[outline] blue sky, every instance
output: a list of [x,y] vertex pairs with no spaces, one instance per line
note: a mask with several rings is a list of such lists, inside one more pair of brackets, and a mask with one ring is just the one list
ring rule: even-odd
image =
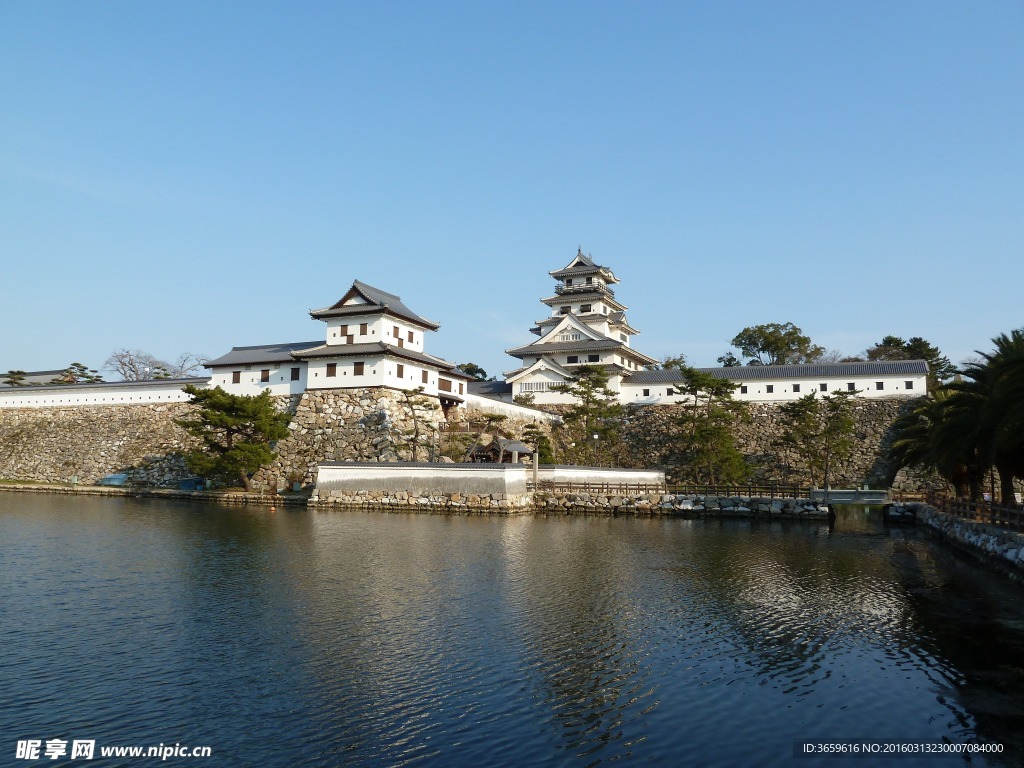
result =
[[616,296],[629,307],[635,347],[656,357],[683,352],[694,365],[711,365],[745,325],[793,322],[820,345],[854,355],[888,334],[926,337],[957,362],[1022,323],[1024,262],[1024,4],[1017,2],[309,2],[8,2],[0,4],[0,217],[5,317],[0,369],[57,369],[77,360],[98,368],[116,348],[138,348],[167,359],[186,351],[216,356],[237,345],[317,339],[324,329],[306,313],[337,300],[355,278],[400,295],[412,309],[442,324],[427,350],[458,362],[474,361],[493,374],[516,367],[502,350],[528,342],[554,284],[546,273],[569,262],[579,246],[621,279]]

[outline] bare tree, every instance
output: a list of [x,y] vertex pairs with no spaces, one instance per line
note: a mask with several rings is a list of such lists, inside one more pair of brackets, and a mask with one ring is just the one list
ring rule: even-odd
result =
[[117,374],[125,381],[138,381],[158,379],[183,378],[204,365],[206,361],[205,356],[189,353],[182,353],[173,364],[161,360],[146,352],[135,349],[122,349],[114,352],[104,364],[104,368]]

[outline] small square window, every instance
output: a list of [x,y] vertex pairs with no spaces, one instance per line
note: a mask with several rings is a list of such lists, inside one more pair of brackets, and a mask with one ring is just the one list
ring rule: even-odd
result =
[[855,391],[855,384],[853,383],[848,383],[847,386],[847,390],[850,391]]
[[914,388],[913,385],[913,381],[905,381],[904,383],[906,391],[907,390],[911,390]]
[[748,390],[748,389],[747,385],[741,385],[740,388],[740,393],[743,394],[747,394]]
[[883,390],[884,388],[884,383],[879,381],[880,382],[875,382],[875,389],[878,390]]
[[260,379],[261,383],[269,383],[270,377],[270,369],[262,369],[260,375]]
[[396,375],[399,379],[404,377],[404,364],[396,364]]
[[798,394],[801,390],[801,386],[798,382],[793,385],[793,392]]
[[581,305],[580,312],[581,313],[590,313],[592,310],[592,305],[588,304]]
[[232,384],[239,384],[241,376],[241,371],[232,371]]
[[672,396],[674,393],[673,388],[667,388],[666,391],[666,396]]
[[363,362],[355,362],[354,365],[353,376],[360,376],[364,375],[365,363]]
[[827,384],[825,383],[820,383],[819,385],[819,389],[822,393],[827,391]]
[[337,363],[328,363],[326,366],[326,371],[325,375],[328,377],[336,377]]
[[650,396],[650,388],[646,388],[642,390],[643,396],[646,397]]
[[296,367],[292,367],[290,373],[290,381],[296,381],[300,380],[300,368]]
[[774,385],[766,385],[766,393],[773,393],[774,389]]

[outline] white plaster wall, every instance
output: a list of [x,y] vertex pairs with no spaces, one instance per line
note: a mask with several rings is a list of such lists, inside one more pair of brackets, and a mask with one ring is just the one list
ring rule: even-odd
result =
[[[61,407],[81,405],[120,405],[185,402],[191,398],[182,391],[182,382],[164,383],[152,381],[140,383],[119,383],[33,387],[0,388],[0,408],[32,408]],[[196,378],[195,385],[202,386],[206,383],[206,378]]]
[[526,494],[527,470],[526,465],[462,464],[371,463],[354,463],[327,463],[319,465],[316,484],[317,491],[344,490],[363,491],[406,491],[418,495],[431,493]]
[[[306,388],[307,365],[303,360],[285,363],[253,364],[254,365],[217,368],[211,371],[210,389],[217,386],[232,394],[253,396],[258,395],[264,390],[269,390],[272,395],[286,395],[301,394]],[[291,370],[294,366],[300,369],[299,380],[290,381]],[[261,371],[266,369],[270,370],[270,382],[261,382]],[[234,371],[240,371],[240,382],[236,384],[232,383]]]
[[[763,380],[737,382],[733,396],[734,400],[744,402],[789,402],[800,398],[810,393],[829,394],[837,390],[846,391],[849,383],[853,383],[859,398],[919,397],[926,393],[927,379],[926,375],[882,375],[836,378],[814,378]],[[635,405],[664,404],[687,402],[688,397],[681,395],[668,395],[669,383],[632,384],[626,379],[622,385],[622,403]],[[820,392],[820,383],[826,383],[827,392]],[[884,387],[880,390],[876,388],[876,382],[881,382]],[[904,388],[907,381],[912,383],[912,389]],[[799,384],[799,392],[794,392],[794,384]],[[773,385],[773,392],[767,392],[768,385]],[[746,386],[747,392],[741,392],[741,386]],[[648,395],[643,394],[644,389],[650,390]]]
[[537,421],[552,424],[561,422],[561,418],[553,414],[533,408],[523,406],[473,394],[466,394],[464,399],[467,411],[481,411],[487,413],[507,416],[511,418],[533,421]]
[[663,471],[622,469],[591,467],[541,465],[538,469],[538,481],[542,483],[551,482],[558,484],[591,484],[650,485],[665,486],[665,475]]

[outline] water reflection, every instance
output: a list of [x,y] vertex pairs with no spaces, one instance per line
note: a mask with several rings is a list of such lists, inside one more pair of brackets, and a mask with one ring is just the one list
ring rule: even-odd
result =
[[1022,754],[1024,618],[1018,588],[986,574],[911,530],[886,530],[873,510],[842,509],[835,525],[599,518],[443,517],[355,512],[257,511],[115,500],[0,496],[0,683],[18,707],[0,702],[0,730],[14,738],[86,737],[108,744],[188,743],[213,745],[225,765],[595,765],[622,758],[666,763],[690,754],[706,765],[789,765],[793,740],[808,737],[1003,741],[1009,755]]

